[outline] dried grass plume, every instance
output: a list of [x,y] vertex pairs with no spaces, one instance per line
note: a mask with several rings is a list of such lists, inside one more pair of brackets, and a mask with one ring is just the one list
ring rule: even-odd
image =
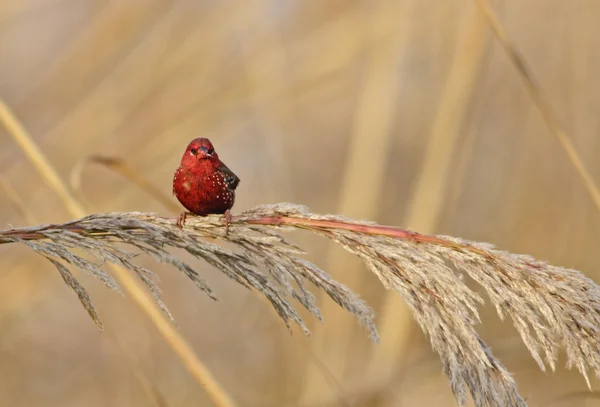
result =
[[[539,367],[555,369],[558,349],[565,349],[569,366],[575,366],[588,382],[588,369],[600,377],[600,288],[578,271],[553,266],[530,257],[497,250],[490,245],[444,236],[427,236],[397,228],[356,221],[337,216],[310,213],[307,208],[291,204],[261,205],[235,216],[227,233],[219,216],[190,217],[183,231],[176,227],[176,219],[136,212],[95,214],[59,225],[46,225],[0,231],[0,243],[21,243],[47,258],[58,270],[64,280],[75,292],[92,319],[101,327],[101,322],[88,294],[68,268],[75,267],[93,275],[111,289],[119,290],[117,283],[101,267],[102,262],[114,263],[130,270],[148,287],[165,313],[171,317],[160,295],[153,272],[136,264],[135,258],[141,252],[184,273],[208,296],[216,300],[217,296],[201,276],[170,249],[181,249],[213,266],[238,283],[265,296],[286,324],[296,323],[308,334],[308,329],[293,304],[295,300],[320,319],[321,315],[307,282],[322,289],[340,306],[355,315],[366,328],[372,340],[378,342],[373,311],[359,297],[316,266],[302,258],[304,251],[278,233],[283,230],[303,229],[328,238],[360,257],[386,288],[396,290],[409,305],[416,319],[441,359],[443,368],[460,405],[465,404],[469,393],[477,406],[526,406],[511,375],[478,336],[474,325],[480,321],[477,309],[485,300],[466,286],[463,277],[469,276],[483,287],[502,318],[510,318]],[[77,254],[74,249],[95,257],[100,262],[93,262]],[[234,249],[224,248],[218,241],[230,242]]]

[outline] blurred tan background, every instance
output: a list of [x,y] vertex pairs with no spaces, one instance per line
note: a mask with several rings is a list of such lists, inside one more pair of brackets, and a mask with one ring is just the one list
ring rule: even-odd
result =
[[[122,157],[170,196],[172,174],[189,139],[209,136],[224,162],[242,178],[234,213],[261,203],[288,201],[308,205],[314,212],[339,213],[430,233],[446,234],[493,243],[502,248],[581,270],[600,283],[599,215],[573,168],[528,96],[517,72],[471,0],[329,0],[186,0],[1,0],[0,5],[0,95],[35,138],[61,175],[67,178],[76,163],[90,153]],[[322,240],[297,233],[291,237],[311,252],[308,257],[361,295],[376,309],[383,344],[371,345],[363,328],[327,299],[321,300],[325,323],[308,318],[314,335],[307,339],[298,328],[291,335],[258,298],[204,264],[194,263],[224,301],[216,304],[201,294],[185,276],[143,259],[143,263],[160,273],[165,300],[178,322],[178,327],[238,406],[449,406],[456,405],[438,360],[397,294],[387,292],[355,259]],[[144,314],[129,299],[108,291],[92,278],[82,276],[114,341],[98,331],[51,265],[22,247],[0,247],[0,406],[211,406],[202,388],[193,380]],[[591,0],[494,0],[493,5],[506,30],[529,63],[560,124],[566,129],[595,179],[600,180],[600,31],[600,6]],[[510,323],[499,321],[492,308],[485,308],[480,333],[515,377],[530,406],[599,405],[581,377],[560,365],[556,373],[539,372]],[[0,194],[0,227],[69,220],[70,216],[5,130],[0,128],[0,174],[26,206],[21,208],[5,193]],[[118,175],[96,165],[85,168],[83,193],[97,211],[157,211],[167,215],[169,211]]]

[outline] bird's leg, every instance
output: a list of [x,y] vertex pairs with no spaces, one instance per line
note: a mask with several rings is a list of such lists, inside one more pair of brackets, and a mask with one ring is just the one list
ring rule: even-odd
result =
[[229,209],[228,209],[224,212],[223,219],[225,223],[225,235],[227,235],[229,230],[229,225],[230,225],[232,221],[232,217],[231,213]]
[[184,223],[185,225],[186,218],[189,213],[190,212],[184,211],[182,211],[179,215],[177,219],[177,226],[181,229],[183,229]]

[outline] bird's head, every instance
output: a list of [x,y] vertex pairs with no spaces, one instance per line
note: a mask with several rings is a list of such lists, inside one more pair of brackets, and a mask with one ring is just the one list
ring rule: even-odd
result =
[[193,165],[198,164],[202,160],[214,160],[218,161],[218,155],[209,139],[205,138],[196,138],[189,143],[184,154],[182,158],[182,164]]

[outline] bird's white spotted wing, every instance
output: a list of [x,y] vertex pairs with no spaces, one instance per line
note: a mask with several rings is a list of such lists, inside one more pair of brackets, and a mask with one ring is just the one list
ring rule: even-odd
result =
[[218,168],[218,170],[221,174],[223,178],[223,180],[228,189],[232,190],[232,191],[236,189],[240,181],[240,180],[225,164],[221,163]]

